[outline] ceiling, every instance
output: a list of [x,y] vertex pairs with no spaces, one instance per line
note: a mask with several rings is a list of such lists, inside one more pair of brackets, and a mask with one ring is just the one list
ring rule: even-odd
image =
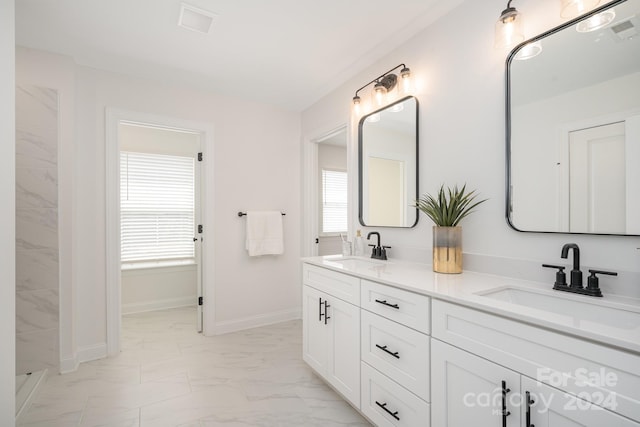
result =
[[181,4],[180,0],[21,0],[16,2],[16,40],[18,45],[69,55],[82,65],[173,83],[183,83],[222,94],[267,103],[296,111],[301,111],[385,55],[462,2],[462,0],[264,0],[186,0],[187,4],[218,14],[209,35],[177,27]]

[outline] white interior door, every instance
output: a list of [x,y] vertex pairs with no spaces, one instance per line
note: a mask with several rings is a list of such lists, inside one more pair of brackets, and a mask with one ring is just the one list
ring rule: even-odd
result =
[[405,161],[370,156],[368,160],[368,167],[369,189],[368,193],[369,207],[369,223],[379,225],[399,226],[405,223],[405,207],[407,204],[405,198],[406,194]]
[[569,134],[569,193],[570,231],[581,233],[600,233],[621,234],[626,232],[626,184],[625,149],[625,122],[619,122],[601,126],[574,131]]

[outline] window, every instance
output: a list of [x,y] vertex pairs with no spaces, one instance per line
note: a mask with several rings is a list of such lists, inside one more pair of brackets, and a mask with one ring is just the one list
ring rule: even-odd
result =
[[194,158],[188,157],[128,152],[121,152],[121,259],[123,263],[176,260],[186,261],[195,257],[193,241],[195,205],[194,194]]
[[321,214],[322,220],[322,233],[338,233],[347,231],[347,208],[348,204],[347,191],[347,172],[327,169],[322,169],[322,210]]

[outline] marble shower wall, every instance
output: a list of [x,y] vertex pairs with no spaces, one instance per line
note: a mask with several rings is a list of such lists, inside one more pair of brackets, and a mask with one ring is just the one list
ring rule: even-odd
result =
[[59,367],[59,277],[58,254],[58,185],[57,181],[58,125],[58,95],[56,90],[19,84],[16,90],[16,375],[48,368],[56,373]]

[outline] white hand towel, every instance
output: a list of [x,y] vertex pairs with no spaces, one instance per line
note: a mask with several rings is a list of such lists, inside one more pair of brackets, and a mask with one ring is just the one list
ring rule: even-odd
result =
[[273,255],[283,254],[284,250],[283,235],[283,224],[281,211],[247,211],[246,220],[246,248],[250,256]]

